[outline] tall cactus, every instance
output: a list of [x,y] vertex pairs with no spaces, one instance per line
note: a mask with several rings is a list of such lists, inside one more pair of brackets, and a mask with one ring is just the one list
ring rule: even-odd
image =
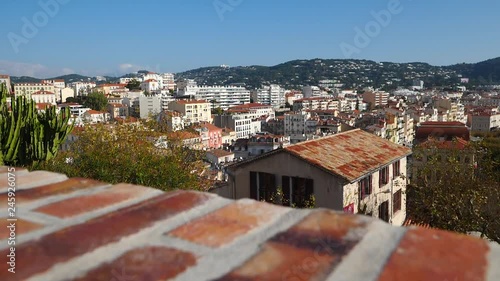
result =
[[73,128],[69,123],[70,115],[69,108],[57,114],[56,107],[50,107],[43,113],[38,113],[35,102],[20,95],[17,99],[11,98],[11,108],[10,112],[7,103],[7,91],[5,85],[0,85],[0,164],[29,166],[40,161],[50,160],[56,155],[59,148]]

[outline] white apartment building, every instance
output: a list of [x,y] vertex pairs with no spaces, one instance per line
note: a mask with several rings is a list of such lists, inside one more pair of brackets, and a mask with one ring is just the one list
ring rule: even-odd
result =
[[302,90],[304,98],[321,97],[328,96],[328,93],[324,91],[323,91],[317,86],[304,86]]
[[127,84],[134,80],[135,80],[139,82],[143,82],[143,78],[141,77],[123,77],[125,78],[120,78],[120,84]]
[[237,86],[198,86],[194,80],[186,79],[177,82],[177,97],[192,97],[197,100],[205,100],[211,103],[211,108],[214,109],[219,107],[225,110],[232,106],[238,105],[246,103],[250,103],[250,91],[243,87]]
[[[316,97],[310,98],[305,98],[294,101],[293,106],[293,111],[308,110],[340,110],[341,106],[341,102],[337,99],[330,98]],[[347,103],[344,99],[343,101],[346,107]]]
[[157,95],[143,95],[139,97],[139,115],[141,119],[146,119],[153,115],[159,114],[162,111],[161,96]]
[[490,131],[495,128],[500,128],[500,113],[485,112],[481,112],[479,113],[473,114],[469,116],[470,120],[471,127],[471,131],[489,132]]
[[273,107],[269,105],[266,105],[258,103],[251,103],[247,104],[244,104],[236,106],[230,107],[227,111],[232,114],[242,116],[245,118],[255,119],[263,117],[267,117],[273,119],[275,116],[275,111]]
[[55,89],[54,85],[45,83],[18,83],[14,85],[14,89],[16,97],[19,96],[25,96],[30,99],[31,99],[31,95],[36,92],[43,91],[54,93],[55,93]]
[[257,119],[252,119],[242,115],[216,115],[214,121],[215,125],[220,128],[229,128],[234,131],[235,131],[237,139],[242,138],[248,138],[253,135],[257,133],[261,132],[261,121]]
[[39,91],[32,94],[31,93],[31,98],[34,102],[38,104],[41,103],[47,103],[51,104],[56,105],[56,94],[52,92],[46,91]]
[[254,102],[263,104],[270,105],[276,108],[284,107],[286,103],[285,94],[285,89],[277,85],[272,85],[268,86],[264,86],[260,89],[252,91],[251,96]]
[[76,97],[77,96],[86,96],[92,92],[92,88],[93,90],[96,86],[96,83],[94,82],[74,82],[69,84],[69,87],[73,88]]
[[145,91],[149,93],[151,93],[160,90],[160,84],[158,80],[150,79],[148,79],[141,83],[141,90]]
[[185,117],[185,121],[187,125],[195,123],[205,122],[212,123],[212,118],[211,114],[210,103],[204,100],[179,100],[168,103],[168,109],[176,111],[180,113]]

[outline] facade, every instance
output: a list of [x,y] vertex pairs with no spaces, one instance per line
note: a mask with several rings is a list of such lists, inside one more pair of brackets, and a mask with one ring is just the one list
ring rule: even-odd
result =
[[151,79],[149,79],[141,83],[141,90],[145,91],[149,93],[151,93],[160,90],[160,84],[157,80]]
[[251,96],[254,102],[272,106],[276,108],[284,107],[286,103],[285,96],[285,89],[277,85],[271,85],[269,86],[264,86],[260,89],[251,92]]
[[257,119],[252,119],[244,116],[234,115],[216,115],[214,120],[214,124],[218,127],[222,128],[226,127],[232,129],[236,134],[236,139],[242,138],[246,138],[261,131],[261,121]]
[[69,97],[75,97],[75,93],[73,89],[73,88],[66,87],[66,88],[60,90],[60,99],[62,103],[65,103]]
[[105,123],[110,120],[110,114],[107,112],[102,112],[93,110],[89,110],[83,114],[84,118],[85,121],[91,124],[101,123]]
[[289,145],[289,139],[283,136],[278,135],[274,135],[267,133],[257,133],[249,138],[247,143],[248,147],[248,152],[249,152],[248,156],[252,157],[261,155],[280,148],[285,147]]
[[471,127],[471,131],[485,132],[489,132],[492,130],[500,128],[500,113],[484,112],[479,112],[477,113],[471,114],[469,117]]
[[74,89],[75,96],[86,96],[91,93],[94,88],[96,87],[96,83],[92,82],[74,82],[69,84],[69,86]]
[[266,105],[258,103],[249,103],[230,107],[227,112],[234,115],[238,115],[243,116],[247,118],[255,119],[263,117],[274,118],[275,116],[275,111],[273,107],[269,105]]
[[120,118],[124,118],[128,117],[129,113],[128,112],[128,108],[126,105],[119,103],[109,103],[108,106],[108,111],[110,114],[110,118],[113,119]]
[[95,91],[103,93],[104,95],[108,95],[110,94],[114,91],[120,90],[125,91],[129,89],[125,88],[126,84],[102,84],[97,86],[94,89]]
[[206,155],[207,160],[212,164],[217,165],[224,163],[228,163],[233,162],[235,156],[233,152],[231,152],[224,150],[219,149],[215,149],[207,152]]
[[389,94],[390,93],[378,91],[376,92],[372,91],[368,91],[363,94],[363,101],[367,103],[372,107],[370,108],[380,107],[384,107],[388,104]]
[[44,92],[48,92],[55,93],[55,89],[54,85],[45,83],[18,83],[14,85],[14,90],[16,97],[19,96],[25,96],[29,99],[31,99],[31,95],[36,92],[42,91]]
[[145,96],[147,95],[143,95],[139,97],[139,106],[140,118],[142,119],[146,119],[150,117],[152,115],[158,114],[162,112],[161,101],[161,97],[158,95],[153,95]]
[[230,198],[249,198],[270,201],[278,186],[282,188],[283,197],[281,201],[284,206],[294,204],[298,207],[303,207],[304,202],[314,195],[316,206],[352,213],[363,213],[380,218],[395,225],[402,225],[406,216],[406,168],[407,158],[411,153],[410,149],[397,145],[366,132],[358,129],[323,138],[305,142],[279,149],[256,158],[231,165],[227,169],[229,177],[229,187],[226,196]]
[[212,119],[210,107],[210,103],[204,100],[179,100],[168,103],[168,109],[176,111],[182,114],[185,118],[186,124],[190,124],[204,122],[212,123]]
[[38,91],[31,94],[31,99],[36,103],[47,103],[51,104],[56,105],[57,98],[55,93],[54,92],[44,91]]
[[185,126],[184,125],[184,120],[182,114],[176,111],[166,110],[165,110],[161,112],[162,113],[158,116],[159,120],[157,121],[166,123],[168,133],[169,132],[173,132],[183,130]]
[[250,91],[243,87],[235,86],[200,86],[197,91],[195,95],[195,99],[201,100],[205,100],[210,101],[212,110],[219,107],[226,111],[229,107],[249,103],[250,103]]
[[200,123],[200,124],[196,130],[199,131],[202,136],[202,141],[204,148],[211,149],[218,149],[222,147],[222,129],[214,125],[209,123],[203,122],[204,123]]

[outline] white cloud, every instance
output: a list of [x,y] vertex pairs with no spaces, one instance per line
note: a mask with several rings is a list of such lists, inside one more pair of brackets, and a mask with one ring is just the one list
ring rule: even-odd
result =
[[28,76],[36,78],[48,78],[63,75],[76,73],[72,68],[53,69],[41,64],[36,64],[10,61],[0,60],[0,74],[7,74],[11,76]]

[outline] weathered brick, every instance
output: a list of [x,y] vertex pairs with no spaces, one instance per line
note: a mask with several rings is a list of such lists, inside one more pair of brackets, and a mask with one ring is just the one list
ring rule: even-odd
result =
[[90,280],[97,281],[122,280],[132,280],[151,281],[171,279],[188,268],[196,264],[196,258],[193,254],[166,247],[147,247],[133,250],[126,253],[114,261],[103,265],[89,272],[80,278],[74,279],[76,281]]
[[[16,184],[16,188],[30,188],[39,186],[63,181],[68,178],[64,175],[50,172],[42,171],[33,171],[35,172],[16,174],[16,178],[15,182]],[[0,192],[5,192],[9,186],[7,177],[0,177]]]
[[400,243],[398,247],[393,253],[380,276],[379,280],[383,281],[398,280],[451,280],[475,280],[479,281],[485,280],[488,246],[485,241],[467,236],[444,231],[424,229],[410,229]]
[[76,197],[46,205],[38,208],[35,211],[62,218],[68,218],[92,211],[135,198],[140,197],[155,190],[153,189],[127,184],[118,184],[110,188],[94,194]]
[[341,215],[328,211],[319,211],[310,215],[296,225],[284,232],[277,234],[266,243],[262,250],[240,267],[218,280],[323,280],[363,237],[353,237],[345,239],[349,231],[365,227],[363,223],[356,221],[354,216]]
[[[104,245],[118,241],[124,237],[137,233],[144,228],[149,227],[155,223],[187,210],[212,198],[206,194],[190,192],[172,192],[157,197],[91,220],[47,235],[36,241],[31,241],[18,246],[16,250],[16,256],[30,258],[18,259],[16,266],[23,269],[13,275],[7,271],[7,266],[5,262],[0,269],[0,280],[23,280],[33,275],[44,271],[56,264],[82,255]],[[5,256],[9,253],[5,250],[0,252],[0,256]]]
[[174,236],[186,240],[206,246],[213,247],[219,247],[232,242],[237,238],[245,234],[252,229],[256,228],[268,222],[277,216],[283,213],[286,209],[269,204],[255,201],[240,201],[231,204],[173,230],[168,235]]
[[[77,190],[96,187],[106,185],[106,184],[98,181],[79,178],[72,178],[64,181],[46,185],[31,189],[18,190],[15,192],[16,196],[16,205],[20,205],[31,202],[35,200],[40,199],[51,196],[56,195],[66,194]],[[7,204],[7,193],[2,193],[0,196],[0,206],[5,207]]]
[[5,218],[5,225],[3,222],[1,227],[0,228],[0,240],[8,238],[10,235],[10,230],[5,226],[9,226],[11,223],[15,223],[15,230],[16,238],[18,234],[19,235],[27,233],[40,228],[44,226],[43,225],[26,220],[22,219],[16,219],[18,220],[14,222],[10,221],[7,221]]

